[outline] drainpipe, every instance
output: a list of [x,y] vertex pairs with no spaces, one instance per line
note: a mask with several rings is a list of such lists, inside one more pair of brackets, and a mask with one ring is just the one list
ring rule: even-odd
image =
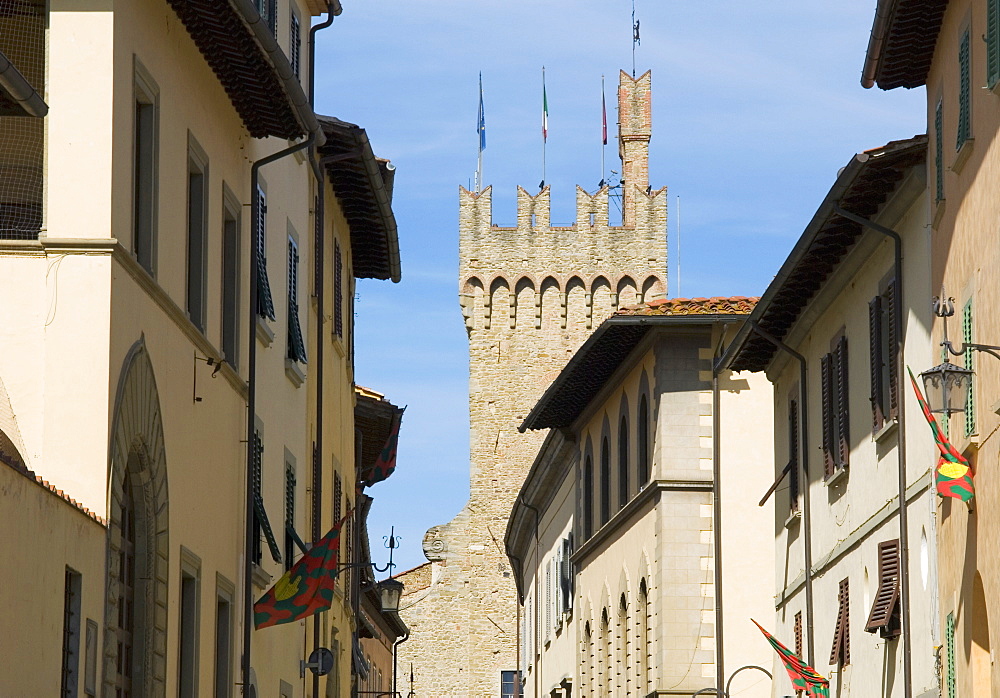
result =
[[253,623],[252,582],[253,550],[252,530],[253,512],[252,480],[253,476],[253,449],[255,425],[256,391],[256,332],[258,317],[257,292],[259,282],[257,273],[258,249],[256,238],[261,214],[258,190],[260,168],[277,160],[312,146],[316,139],[316,132],[312,132],[306,140],[281,150],[254,162],[251,168],[252,231],[253,242],[250,246],[250,268],[249,311],[248,388],[246,430],[246,493],[244,567],[244,612],[242,675],[245,691],[250,684],[251,652],[251,627]]
[[[325,180],[324,171],[315,158],[315,144],[309,147],[309,161],[316,179],[318,195],[316,199],[315,226],[319,231],[319,235],[314,235],[315,248],[312,253],[319,262],[313,265],[318,274],[315,280],[317,325],[314,375],[316,387],[315,422],[316,428],[313,459],[312,502],[313,511],[312,540],[317,542],[322,535],[321,513],[322,509],[323,453],[324,406],[325,324]],[[309,92],[308,96],[310,109],[315,111],[315,56],[317,32],[332,25],[335,16],[343,12],[339,0],[328,3],[327,18],[309,29],[308,48]],[[321,622],[324,614],[320,613],[313,617],[313,648],[318,650],[321,640]],[[320,675],[313,673],[312,690],[313,696],[320,696]]]
[[[897,458],[899,513],[900,585],[901,632],[903,643],[903,662],[904,698],[912,698],[912,671],[909,594],[908,507],[906,497],[907,478],[906,469],[906,434],[902,400],[899,400]],[[856,223],[891,239],[894,247],[894,281],[897,300],[893,321],[896,331],[896,345],[893,349],[897,360],[897,390],[902,392],[905,384],[905,368],[903,358],[903,328],[902,315],[903,311],[902,246],[901,236],[895,231],[844,209],[834,205],[833,210],[836,215]]]
[[[527,503],[522,495],[519,495],[520,503],[525,507],[533,511],[535,522],[535,560],[534,587],[535,593],[534,604],[535,616],[539,616],[539,600],[540,596],[539,585],[540,570],[541,568],[539,556],[539,512],[537,508]],[[539,650],[538,655],[539,659],[535,667],[533,697],[537,698],[541,695],[539,685],[542,660],[542,654]],[[532,644],[532,651],[537,650],[540,636],[538,623],[533,621],[534,640]],[[525,657],[525,666],[530,661],[530,657]],[[529,619],[525,615],[525,622],[536,619]]]
[[807,639],[807,662],[815,667],[814,644],[813,581],[812,562],[811,520],[808,436],[807,362],[803,356],[763,329],[755,322],[750,321],[750,329],[779,349],[787,353],[800,363],[800,391],[799,402],[801,427],[800,434],[801,461],[804,486],[802,490],[803,504],[803,534],[805,579]]
[[395,640],[393,644],[393,671],[392,684],[393,698],[398,698],[397,687],[397,650],[398,646],[407,641],[410,636],[410,632],[408,628],[406,632],[402,637]]
[[30,117],[44,117],[48,112],[48,106],[18,69],[12,64],[4,53],[0,51],[0,85],[25,111]]
[[[714,550],[713,581],[715,605],[716,676],[717,694],[723,696],[722,690],[725,680],[724,657],[724,637],[723,628],[724,624],[722,574],[723,560],[722,537],[721,459],[721,446],[720,442],[721,428],[719,377],[720,368],[717,361],[713,361],[712,384],[712,428],[713,478],[712,488],[713,494],[713,522]],[[722,325],[719,340],[719,349],[725,343],[726,325]],[[716,357],[720,356],[720,351],[716,349]]]

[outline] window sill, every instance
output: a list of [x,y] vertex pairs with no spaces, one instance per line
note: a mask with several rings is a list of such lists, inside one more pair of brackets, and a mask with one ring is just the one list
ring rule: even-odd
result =
[[956,174],[959,174],[970,157],[974,147],[975,139],[971,137],[966,139],[958,149],[954,160],[950,169]]
[[800,509],[795,509],[790,511],[783,524],[785,529],[790,529],[799,522],[802,516],[802,513]]
[[878,431],[873,434],[872,438],[874,442],[879,443],[886,439],[896,431],[898,427],[898,420],[896,419],[886,420]]
[[298,388],[302,385],[305,379],[305,372],[303,371],[299,362],[286,358],[285,361],[285,374],[293,385]]
[[940,222],[943,217],[946,210],[946,199],[942,198],[934,203],[934,213],[932,219],[932,228],[936,230],[939,226]]
[[255,563],[252,563],[251,581],[257,587],[261,589],[267,588],[270,585],[272,577],[259,565]]
[[332,337],[332,343],[334,350],[339,358],[343,359],[346,355],[346,351],[343,340],[339,335],[333,334]]
[[275,335],[265,318],[258,316],[257,318],[256,331],[256,337],[264,347],[269,347],[273,341]]
[[846,481],[848,473],[848,466],[844,465],[841,465],[836,467],[833,473],[824,481],[824,486],[831,487],[840,483],[842,479]]

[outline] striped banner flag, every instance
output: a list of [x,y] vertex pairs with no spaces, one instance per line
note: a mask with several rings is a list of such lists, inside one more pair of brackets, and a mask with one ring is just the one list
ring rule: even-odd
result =
[[543,105],[542,126],[543,142],[547,142],[548,124],[548,111],[547,93],[545,83],[545,73],[543,67]]
[[776,639],[755,621],[751,619],[779,655],[791,680],[795,692],[804,692],[808,698],[829,698],[829,681],[804,662],[795,654]]
[[908,366],[908,371],[912,385],[924,416],[930,426],[940,453],[935,473],[936,490],[939,496],[957,498],[964,502],[970,501],[974,495],[973,473],[967,460],[955,448],[944,434],[929,407],[911,371]]

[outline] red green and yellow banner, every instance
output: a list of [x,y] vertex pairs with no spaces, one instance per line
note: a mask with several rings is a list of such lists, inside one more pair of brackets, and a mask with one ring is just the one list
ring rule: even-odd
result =
[[257,630],[275,625],[301,620],[321,611],[329,609],[333,600],[335,580],[338,572],[340,537],[341,528],[353,511],[344,517],[289,570],[254,605],[254,625]]
[[908,369],[912,385],[925,418],[931,427],[940,455],[936,468],[935,479],[938,496],[957,498],[964,502],[971,500],[974,495],[973,473],[968,462],[949,441],[938,424],[913,375],[912,371]]
[[400,426],[405,407],[393,414],[389,435],[383,448],[372,467],[365,474],[360,484],[370,486],[388,478],[395,471]]
[[795,691],[802,691],[810,698],[829,698],[829,681],[804,662],[795,654],[776,639],[755,621],[751,619],[779,655],[790,678]]

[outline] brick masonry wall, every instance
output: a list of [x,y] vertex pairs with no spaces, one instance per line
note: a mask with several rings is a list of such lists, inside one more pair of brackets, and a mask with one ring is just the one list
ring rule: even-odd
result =
[[[664,295],[666,288],[666,188],[646,192],[648,137],[630,140],[627,149],[636,162],[623,187],[632,203],[624,226],[609,226],[607,188],[592,195],[577,188],[577,217],[573,226],[550,226],[548,186],[534,197],[519,187],[516,227],[494,227],[490,188],[478,194],[459,189],[460,301],[469,337],[470,363],[470,501],[452,521],[427,531],[423,550],[431,563],[429,586],[425,566],[399,577],[408,587],[400,612],[411,630],[410,639],[399,647],[400,690],[408,693],[411,663],[414,698],[480,697],[499,696],[501,671],[517,669],[517,597],[503,542],[510,510],[545,433],[518,433],[518,425],[576,349],[615,308]],[[620,113],[649,116],[649,73],[636,80],[621,73]]]

